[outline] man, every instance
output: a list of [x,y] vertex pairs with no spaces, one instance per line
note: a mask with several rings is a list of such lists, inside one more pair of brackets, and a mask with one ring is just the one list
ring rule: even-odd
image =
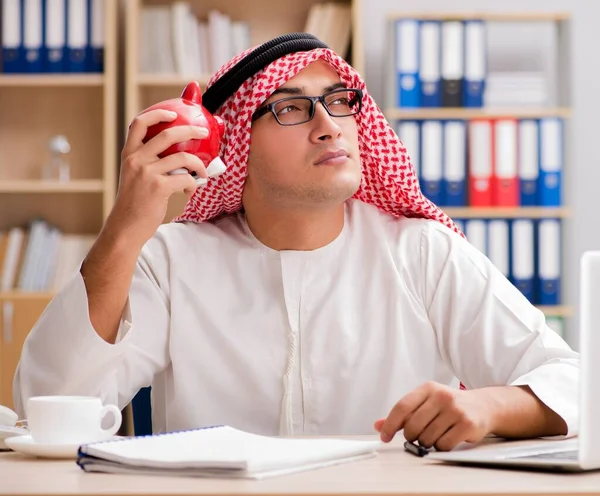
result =
[[[27,397],[44,394],[91,394],[124,408],[141,387],[153,386],[153,430],[160,432],[220,423],[269,435],[361,434],[376,431],[387,442],[402,428],[406,438],[443,450],[493,434],[510,438],[577,434],[578,356],[546,324],[543,315],[457,232],[452,221],[421,195],[407,152],[364,87],[364,82],[350,66],[310,35],[288,35],[236,57],[216,74],[203,98],[205,106],[223,118],[226,129],[221,152],[229,170],[197,191],[192,176],[165,174],[182,166],[206,178],[205,166],[194,156],[177,154],[159,160],[158,155],[175,142],[206,137],[206,129],[175,127],[142,144],[148,127],[173,117],[161,110],[140,115],[133,121],[123,152],[119,190],[114,208],[80,271],[52,301],[26,340],[15,380],[15,404],[24,415]],[[160,226],[170,194],[187,190],[191,200],[177,222]]]

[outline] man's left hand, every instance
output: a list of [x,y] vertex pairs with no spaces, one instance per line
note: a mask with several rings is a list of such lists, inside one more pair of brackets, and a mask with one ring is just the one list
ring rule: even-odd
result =
[[462,442],[478,442],[493,430],[494,406],[476,390],[466,391],[454,389],[435,382],[428,382],[407,394],[394,406],[387,417],[376,421],[375,427],[384,443],[392,440],[397,431],[404,429],[404,437],[411,442],[418,440],[420,445],[428,448],[434,446],[437,450],[444,451],[450,450]]

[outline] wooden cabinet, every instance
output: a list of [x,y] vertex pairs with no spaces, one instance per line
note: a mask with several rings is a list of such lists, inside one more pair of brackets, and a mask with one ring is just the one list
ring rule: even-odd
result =
[[51,296],[42,294],[30,295],[9,294],[0,295],[0,404],[14,409],[12,387],[15,370],[19,360],[23,344],[30,331],[50,300]]
[[[41,219],[59,230],[61,235],[93,238],[97,235],[113,205],[116,189],[119,153],[117,123],[121,121],[117,106],[117,73],[118,43],[117,14],[118,0],[104,0],[104,64],[102,72],[84,72],[0,74],[0,275],[4,268],[10,230],[21,229],[25,237],[20,245],[17,262],[9,264],[17,269],[17,276],[8,278],[0,287],[0,404],[12,407],[12,385],[14,370],[19,359],[23,342],[57,289],[51,276],[40,278],[39,260],[49,259],[54,250],[47,250],[46,237],[31,254],[37,277],[35,284],[21,284],[18,278],[24,262],[31,221]],[[49,145],[51,137],[66,136],[70,147],[68,158],[70,173],[68,179],[47,175],[50,152]]]

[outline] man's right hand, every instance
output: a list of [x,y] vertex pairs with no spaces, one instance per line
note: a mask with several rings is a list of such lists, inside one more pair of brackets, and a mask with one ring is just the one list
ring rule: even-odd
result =
[[107,223],[114,234],[127,233],[127,239],[141,248],[154,234],[163,221],[167,211],[169,199],[173,193],[183,192],[190,198],[197,188],[196,180],[189,174],[167,175],[172,171],[183,168],[196,173],[198,177],[207,178],[206,168],[202,161],[194,155],[184,152],[176,153],[160,159],[159,155],[174,144],[192,139],[202,139],[208,137],[208,129],[196,126],[175,126],[164,130],[147,142],[143,144],[148,128],[161,122],[170,122],[176,118],[176,113],[165,110],[155,110],[137,115],[130,125],[128,136],[121,155],[121,166],[118,193]]

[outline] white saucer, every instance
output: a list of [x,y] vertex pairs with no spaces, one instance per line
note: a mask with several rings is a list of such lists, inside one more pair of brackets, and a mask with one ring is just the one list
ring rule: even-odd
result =
[[[8,448],[20,453],[36,457],[60,459],[76,459],[78,454],[78,449],[81,444],[49,444],[35,443],[30,435],[19,435],[7,438],[4,442]],[[122,436],[113,436],[108,440],[118,439],[122,438]]]
[[61,459],[76,459],[79,446],[79,444],[45,444],[35,443],[30,435],[22,435],[8,438],[4,441],[7,446],[16,452],[37,457]]
[[2,425],[0,428],[0,450],[4,450],[9,449],[5,443],[5,439],[12,437],[18,436],[27,435],[28,433],[27,429],[22,428],[13,426],[6,426]]

